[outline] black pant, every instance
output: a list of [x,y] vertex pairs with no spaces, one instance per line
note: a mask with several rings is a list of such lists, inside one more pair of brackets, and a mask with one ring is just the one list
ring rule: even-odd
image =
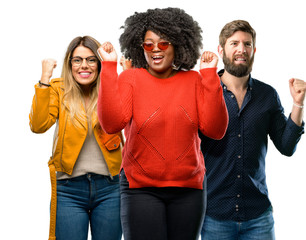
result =
[[122,169],[120,179],[121,201],[121,219],[124,237],[125,240],[197,240],[203,223],[206,207],[206,178],[204,182],[204,190],[188,188],[174,187],[151,187],[132,189],[129,188],[129,184],[123,170]]

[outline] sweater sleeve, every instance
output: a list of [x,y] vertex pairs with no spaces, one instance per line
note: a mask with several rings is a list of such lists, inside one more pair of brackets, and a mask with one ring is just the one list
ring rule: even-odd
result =
[[224,100],[222,88],[220,83],[220,79],[217,74],[216,68],[200,69],[201,79],[198,83],[197,91],[197,95],[199,122],[199,128],[202,133],[206,136],[213,139],[217,140],[223,138],[226,132],[228,124],[228,114],[225,102]]
[[32,132],[39,133],[43,133],[47,131],[55,122],[58,116],[58,94],[52,80],[50,83],[52,85],[48,88],[40,88],[37,83],[35,86],[35,94],[33,98],[32,103],[31,110],[29,116],[29,122]]
[[100,76],[101,80],[99,91],[98,101],[97,106],[98,118],[101,125],[104,131],[109,134],[118,132],[122,130],[130,120],[132,116],[132,86],[129,82],[131,70],[123,71],[118,78],[117,69],[117,62],[102,61],[102,67]]

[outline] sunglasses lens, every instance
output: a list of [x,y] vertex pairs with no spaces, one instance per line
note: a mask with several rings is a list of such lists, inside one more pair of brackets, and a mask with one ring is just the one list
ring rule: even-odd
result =
[[158,48],[161,50],[166,50],[170,44],[169,42],[159,42],[158,44]]
[[[171,42],[168,42],[164,41],[166,42],[161,42],[157,43],[157,47],[161,50],[163,51],[165,50],[169,47],[170,43]],[[144,50],[149,52],[153,50],[154,48],[154,43],[143,43],[142,46],[144,49]]]
[[152,43],[143,43],[143,46],[144,50],[148,51],[152,51],[154,47],[154,44]]

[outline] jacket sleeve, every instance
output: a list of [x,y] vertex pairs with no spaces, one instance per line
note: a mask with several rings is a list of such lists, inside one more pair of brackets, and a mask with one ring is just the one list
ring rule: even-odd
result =
[[102,67],[100,76],[101,80],[99,91],[98,102],[97,106],[98,118],[101,125],[103,129],[106,133],[112,134],[121,131],[127,124],[130,120],[132,116],[132,86],[129,82],[131,75],[131,70],[126,70],[121,73],[119,78],[117,72],[117,62],[102,61]]
[[58,93],[55,89],[53,84],[51,82],[51,86],[47,88],[40,88],[37,83],[35,86],[35,94],[32,101],[32,105],[31,110],[29,116],[29,122],[32,132],[39,133],[43,133],[47,131],[55,122],[58,117],[59,101]]
[[197,98],[199,122],[199,128],[202,133],[206,136],[213,139],[221,139],[225,134],[227,129],[228,123],[228,114],[224,98],[219,76],[217,75],[216,68],[209,68],[200,70],[201,78],[198,82],[197,87]]

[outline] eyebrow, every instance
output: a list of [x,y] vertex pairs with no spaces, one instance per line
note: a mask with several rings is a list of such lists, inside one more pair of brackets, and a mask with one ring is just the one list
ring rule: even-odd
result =
[[155,39],[151,38],[145,38],[144,41],[149,41],[156,42],[162,42],[166,41],[171,42],[165,39],[166,38],[158,37],[160,38],[156,41],[153,40]]
[[152,43],[159,42],[160,42],[160,40],[156,41],[152,40],[154,39],[149,38],[148,39],[144,39],[144,42],[149,41],[154,42]]
[[84,59],[91,57],[97,57],[94,55],[90,55],[92,56],[89,56],[85,58],[84,58],[80,56],[74,56],[71,58],[76,58],[76,57]]
[[[239,40],[230,40],[230,43],[234,43],[241,42]],[[243,41],[243,43],[251,43],[252,45],[253,41],[251,40],[245,40],[247,41]]]

